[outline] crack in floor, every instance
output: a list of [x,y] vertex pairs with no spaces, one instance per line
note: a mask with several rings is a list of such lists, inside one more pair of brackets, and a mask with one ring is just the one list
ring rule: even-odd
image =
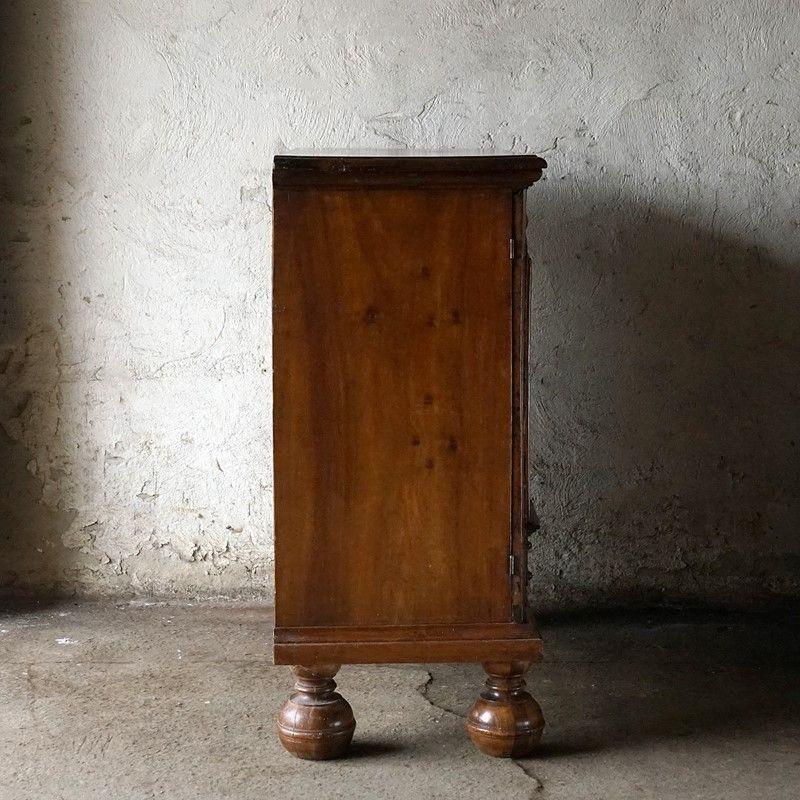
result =
[[[425,670],[426,678],[423,682],[416,687],[418,692],[430,705],[438,710],[451,715],[460,719],[465,720],[466,716],[443,706],[435,702],[429,695],[428,691],[434,680],[433,674],[429,670]],[[541,798],[546,789],[543,780],[527,766],[517,759],[513,758],[508,758],[509,762],[513,764],[530,780],[534,783],[533,793],[530,798]]]

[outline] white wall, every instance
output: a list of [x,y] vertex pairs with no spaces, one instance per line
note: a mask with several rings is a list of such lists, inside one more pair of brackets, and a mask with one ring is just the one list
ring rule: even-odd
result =
[[0,490],[0,578],[9,591],[54,589],[82,593],[269,594],[272,586],[270,422],[270,162],[277,147],[488,148],[545,155],[551,168],[530,194],[531,244],[535,260],[532,382],[534,495],[543,529],[534,549],[537,603],[544,607],[655,600],[760,603],[800,595],[797,439],[800,120],[800,17],[794,2],[502,2],[320,2],[97,0],[3,2],[3,253],[0,448],[6,477]]

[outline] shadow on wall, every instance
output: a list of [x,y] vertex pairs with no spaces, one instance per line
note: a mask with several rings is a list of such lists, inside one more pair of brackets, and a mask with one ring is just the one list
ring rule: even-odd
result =
[[68,137],[61,120],[60,105],[64,101],[51,44],[60,23],[57,3],[37,12],[24,2],[4,2],[0,11],[1,60],[0,77],[0,160],[2,164],[2,217],[0,221],[0,254],[3,266],[0,281],[0,465],[0,596],[50,593],[69,568],[69,556],[60,539],[76,515],[55,487],[64,487],[70,480],[59,465],[67,464],[61,433],[61,411],[67,391],[59,330],[65,308],[59,292],[66,282],[68,255],[62,246],[69,221],[63,210],[63,190],[55,182],[69,183],[59,162]]
[[[800,598],[800,472],[797,468],[800,370],[800,288],[796,221],[772,214],[756,229],[749,208],[741,225],[726,216],[725,200],[705,208],[683,201],[688,185],[660,186],[661,206],[637,197],[624,179],[607,178],[601,189],[586,175],[557,181],[558,158],[551,158],[550,178],[530,192],[533,275],[531,394],[533,499],[543,527],[533,542],[534,601],[541,610],[597,605],[699,602],[739,607]],[[51,594],[70,587],[70,575],[98,569],[96,557],[67,540],[86,479],[77,473],[75,453],[87,436],[86,404],[77,394],[82,332],[83,298],[72,282],[82,233],[68,208],[79,201],[69,166],[70,151],[80,142],[80,109],[69,107],[69,38],[59,34],[66,22],[56,1],[40,13],[28,2],[0,3],[0,89],[2,184],[0,323],[0,594]]]
[[[678,201],[663,209],[613,186],[564,188],[552,182],[530,192],[530,234],[534,261],[531,352],[532,500],[543,527],[532,543],[533,601],[542,611],[594,605],[697,603],[738,607],[781,604],[800,599],[800,472],[797,468],[800,420],[797,401],[800,382],[800,267],[790,243],[798,232],[791,219],[769,219],[751,235],[722,234],[715,223],[722,209],[694,209]],[[773,241],[773,253],[755,241]]]

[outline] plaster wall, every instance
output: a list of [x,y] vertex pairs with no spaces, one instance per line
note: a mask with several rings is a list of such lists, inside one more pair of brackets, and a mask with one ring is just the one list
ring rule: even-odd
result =
[[2,258],[0,358],[0,583],[6,590],[87,594],[267,595],[272,591],[270,344],[270,162],[276,147],[479,148],[542,153],[551,167],[528,196],[534,263],[531,353],[532,497],[542,525],[531,554],[535,604],[544,609],[593,604],[676,602],[761,606],[800,597],[798,429],[800,253],[800,14],[792,0],[599,1],[267,2],[252,0],[7,0],[2,5]]

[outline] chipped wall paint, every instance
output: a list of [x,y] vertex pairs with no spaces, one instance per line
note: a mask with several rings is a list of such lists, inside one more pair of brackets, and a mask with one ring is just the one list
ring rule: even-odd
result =
[[757,604],[800,596],[797,439],[798,329],[800,22],[792,2],[527,2],[472,0],[422,3],[88,0],[3,2],[3,251],[0,447],[3,465],[0,579],[8,591],[61,591],[84,594],[268,595],[272,592],[269,284],[271,155],[277,147],[480,148],[545,154],[551,167],[528,201],[534,259],[531,393],[533,498],[542,524],[531,558],[539,607],[655,601]]

